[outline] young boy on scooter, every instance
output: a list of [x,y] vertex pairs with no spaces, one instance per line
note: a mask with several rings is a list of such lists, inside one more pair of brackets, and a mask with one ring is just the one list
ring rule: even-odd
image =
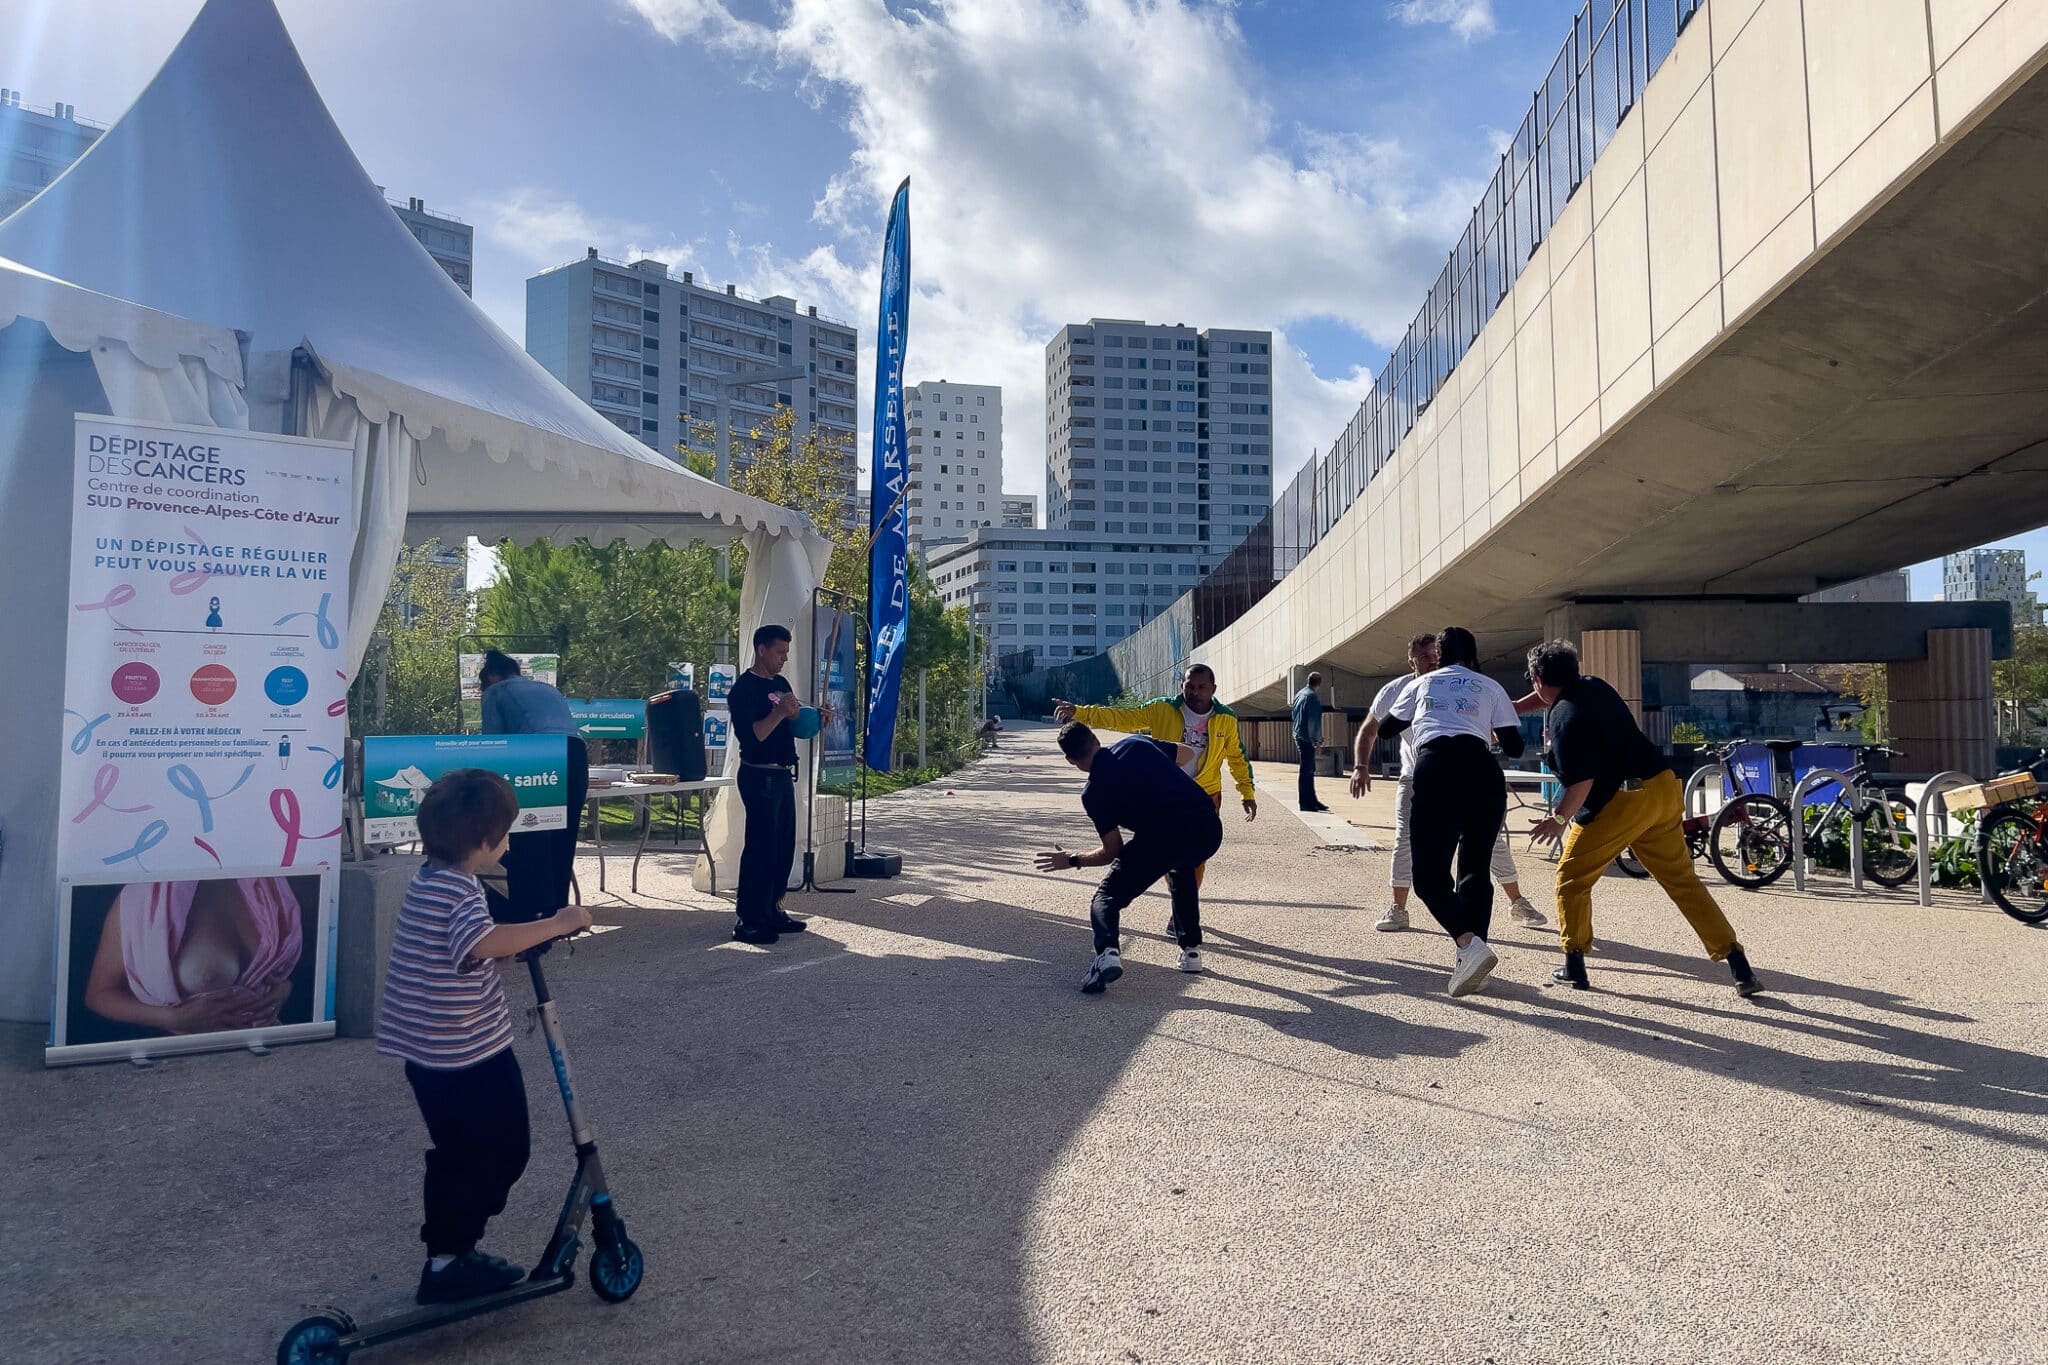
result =
[[513,789],[502,776],[481,769],[449,771],[429,787],[420,802],[416,820],[427,859],[409,886],[396,927],[377,1032],[379,1053],[401,1058],[432,1144],[426,1154],[423,1237],[428,1255],[415,1298],[422,1305],[451,1302],[507,1288],[524,1278],[525,1270],[477,1248],[488,1219],[500,1213],[529,1156],[529,1121],[522,1075],[512,1048],[512,1024],[496,962],[591,925],[590,912],[573,905],[535,922],[499,925],[489,915],[478,872],[503,857],[518,809]]

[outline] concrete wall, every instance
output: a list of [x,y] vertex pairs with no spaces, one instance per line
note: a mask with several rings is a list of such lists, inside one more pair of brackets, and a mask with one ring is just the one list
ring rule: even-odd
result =
[[[1571,587],[1583,545],[1621,545],[1726,479],[1706,451],[1738,470],[1756,458],[1757,439],[1795,439],[1811,405],[1869,391],[1918,365],[1892,342],[1914,316],[1871,324],[1872,310],[1899,308],[1876,287],[1847,302],[1863,331],[1832,330],[1850,349],[1845,359],[1818,358],[1790,319],[1767,359],[1728,352],[1723,345],[1821,254],[1864,222],[2039,69],[2048,46],[2048,5],[2031,0],[1715,0],[1694,20],[1488,326],[1384,470],[1301,565],[1234,625],[1200,648],[1234,701],[1276,686],[1290,664],[1343,661],[1365,674],[1397,665],[1398,641],[1410,631],[1504,612],[1501,604]],[[1816,541],[1835,526],[1849,527],[1792,593],[1886,566],[1882,529],[1804,493],[1796,466],[1778,492],[1746,493],[1752,526],[1812,515]],[[1718,346],[1716,380],[1682,416],[1700,452],[1633,448],[1625,457],[1595,449]],[[1729,532],[1696,524],[1662,534],[1616,572],[1655,572],[1682,585],[1690,556],[1731,553]],[[2010,208],[1999,243],[1956,243],[1956,270],[2036,272],[2033,256],[2012,260],[2013,218],[2039,211],[2032,200]],[[1584,467],[1607,480],[1596,495],[1547,503],[1542,527],[1511,525],[1517,511]],[[1800,578],[1760,551],[1749,558],[1790,585]],[[1913,313],[1927,317],[1957,291],[1942,285]],[[1928,339],[1929,356],[1952,354],[1955,332]],[[1885,473],[1853,453],[1860,476],[1882,484]]]

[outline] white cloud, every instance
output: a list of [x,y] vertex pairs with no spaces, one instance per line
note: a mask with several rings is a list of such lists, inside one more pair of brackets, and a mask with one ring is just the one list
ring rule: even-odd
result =
[[1490,35],[1497,30],[1492,0],[1399,0],[1392,7],[1391,14],[1402,22],[1413,25],[1436,23],[1446,24],[1457,34],[1468,41]]
[[927,9],[891,14],[881,0],[789,0],[773,29],[736,20],[711,0],[625,0],[661,32],[748,50],[843,100],[855,148],[849,164],[818,192],[812,221],[832,233],[827,245],[794,249],[766,240],[727,242],[723,262],[692,253],[696,269],[755,294],[786,293],[859,324],[866,337],[862,380],[870,382],[881,220],[897,183],[912,176],[913,280],[909,382],[935,377],[1004,385],[1006,486],[1034,492],[1043,487],[1043,346],[1058,326],[1096,316],[1275,330],[1275,474],[1289,474],[1310,449],[1327,449],[1370,384],[1362,373],[1322,379],[1283,335],[1289,322],[1334,319],[1387,346],[1406,328],[1480,188],[1479,176],[1448,178],[1386,140],[1304,133],[1294,156],[1254,90],[1257,77],[1228,5],[1120,0],[933,0]]

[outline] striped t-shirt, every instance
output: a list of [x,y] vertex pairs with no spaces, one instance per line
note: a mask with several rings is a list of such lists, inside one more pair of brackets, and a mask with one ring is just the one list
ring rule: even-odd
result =
[[512,1045],[512,1025],[496,961],[471,957],[476,946],[493,927],[480,883],[464,871],[428,863],[416,874],[407,891],[395,931],[378,1028],[378,1051],[431,1069],[450,1070],[473,1065]]

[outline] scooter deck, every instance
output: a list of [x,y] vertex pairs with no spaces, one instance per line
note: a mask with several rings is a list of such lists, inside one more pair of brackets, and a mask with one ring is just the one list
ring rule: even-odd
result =
[[540,1280],[526,1279],[503,1290],[449,1303],[421,1306],[411,1311],[364,1325],[342,1338],[335,1344],[345,1352],[365,1348],[565,1290],[573,1286],[576,1277],[572,1273]]

